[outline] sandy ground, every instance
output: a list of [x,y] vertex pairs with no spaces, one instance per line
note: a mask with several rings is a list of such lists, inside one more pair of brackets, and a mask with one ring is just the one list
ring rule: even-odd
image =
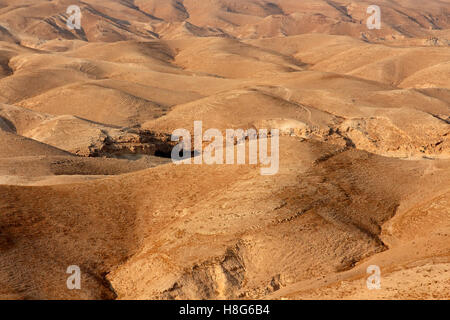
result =
[[[382,29],[369,30],[366,25],[368,2],[265,0],[133,0],[64,0],[56,1],[0,0],[0,239],[0,299],[450,299],[450,0],[377,0],[382,12]],[[171,160],[173,130],[184,128],[193,133],[195,121],[202,121],[204,130],[214,128],[224,134],[227,129],[279,129],[279,169],[276,175],[260,175],[264,164],[220,165],[175,165]],[[79,5],[82,15],[80,31],[66,28],[68,5]],[[73,264],[81,268],[81,290],[68,290],[66,269]],[[368,290],[369,265],[380,269],[380,290]],[[222,151],[235,152],[236,145]]]

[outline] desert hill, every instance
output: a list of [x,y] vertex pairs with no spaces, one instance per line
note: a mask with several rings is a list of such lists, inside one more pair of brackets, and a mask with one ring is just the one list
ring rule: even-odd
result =
[[[450,295],[450,0],[385,0],[375,1],[299,0],[0,0],[0,221],[0,299],[449,299]],[[172,148],[171,133],[182,128],[193,132],[194,121],[202,121],[204,129],[280,129],[279,173],[261,176],[261,165],[175,165],[170,158]],[[367,290],[366,282],[369,265],[378,265],[382,272],[382,290]],[[82,270],[82,290],[68,290],[66,269],[77,264]],[[367,29],[367,8],[374,3],[381,8],[381,30]],[[82,13],[80,30],[67,28],[68,6],[78,5]]]
[[[418,0],[410,0],[394,1],[390,0],[346,2],[341,0],[311,0],[305,1],[283,0],[212,0],[205,1],[195,0],[153,0],[149,1],[135,0],[120,1],[110,0],[106,3],[100,0],[74,1],[65,0],[55,1],[2,1],[0,13],[3,22],[1,32],[3,39],[12,42],[22,42],[34,47],[41,42],[59,38],[105,42],[112,42],[124,40],[146,40],[158,38],[174,38],[182,36],[202,36],[218,35],[239,38],[253,38],[287,36],[311,33],[321,33],[337,35],[347,35],[366,40],[395,42],[399,40],[418,39],[424,44],[430,39],[438,39],[430,43],[447,41],[450,21],[448,17],[448,0],[425,2]],[[368,32],[365,23],[368,17],[367,8],[375,4],[383,8],[383,29]],[[83,13],[84,26],[79,30],[67,30],[64,23],[70,15],[66,12],[69,5],[78,5]]]
[[[331,148],[323,144],[299,142],[284,137],[280,175],[267,178],[260,176],[258,168],[246,166],[164,166],[135,174],[80,184],[40,188],[0,187],[4,196],[2,222],[2,240],[8,259],[2,260],[2,280],[11,290],[4,293],[25,297],[104,298],[113,297],[106,284],[110,282],[118,298],[239,298],[262,297],[283,287],[305,280],[317,279],[322,284],[322,274],[340,274],[372,255],[386,251],[383,224],[394,216],[405,219],[426,201],[433,201],[434,194],[446,194],[440,187],[449,177],[448,162],[405,161],[374,156],[364,152]],[[426,252],[420,250],[411,237],[413,225],[399,235],[397,229],[390,234],[390,241],[399,241],[410,249],[408,258],[423,263],[433,262],[433,252],[446,252],[440,244],[445,240],[445,225],[439,225],[443,231],[428,239]],[[72,261],[79,261],[85,273],[85,290],[72,292],[65,290],[64,267]],[[423,221],[434,230],[431,211]],[[20,206],[20,214],[8,214],[11,209]],[[398,257],[384,262],[390,268]],[[23,287],[24,283],[38,283],[40,286]],[[16,261],[21,261],[22,271],[17,272]],[[439,297],[444,298],[446,292],[441,292]],[[17,277],[7,276],[13,272]],[[241,202],[246,197],[247,204]]]

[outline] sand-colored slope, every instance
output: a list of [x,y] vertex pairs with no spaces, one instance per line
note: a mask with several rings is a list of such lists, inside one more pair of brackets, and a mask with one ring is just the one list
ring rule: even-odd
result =
[[[282,72],[298,71],[302,70],[302,63],[291,58],[261,48],[257,48],[247,45],[235,40],[222,38],[204,39],[200,39],[176,42],[176,47],[182,51],[178,53],[175,60],[176,63],[186,69],[229,78],[245,78],[263,76],[267,76]],[[195,61],[192,56],[198,57]]]
[[[430,1],[426,4],[419,0],[403,0],[399,1],[385,0],[376,2],[382,10],[383,27],[379,30],[368,30],[366,26],[367,8],[374,3],[367,1],[361,1],[349,3],[342,0],[311,0],[307,1],[281,0],[222,0],[200,1],[196,0],[168,1],[161,0],[141,1],[126,1],[110,0],[106,3],[100,0],[74,1],[68,0],[49,2],[41,0],[31,3],[25,0],[11,1],[2,0],[0,19],[7,25],[2,28],[2,39],[11,42],[21,42],[34,47],[41,45],[41,40],[63,39],[102,42],[111,42],[125,40],[148,40],[163,37],[178,38],[182,35],[193,33],[200,36],[221,34],[228,37],[255,38],[279,36],[289,36],[314,32],[338,35],[346,35],[370,41],[387,41],[394,43],[399,40],[418,38],[420,43],[427,44],[428,40],[436,38],[434,42],[445,44],[446,31],[449,27],[448,14],[448,1]],[[65,24],[69,16],[66,11],[70,5],[79,5],[83,14],[82,30],[68,30]]]
[[1,144],[2,146],[0,153],[0,158],[8,158],[25,156],[46,155],[65,155],[70,154],[54,147],[52,147],[44,144],[31,139],[20,136],[13,133],[7,132],[2,130],[0,133]]
[[[1,13],[2,17],[14,31],[16,35],[29,45],[39,44],[36,38],[47,40],[58,38],[87,40],[94,41],[117,41],[129,39],[153,39],[155,36],[148,32],[152,29],[144,26],[144,22],[148,21],[153,22],[157,20],[126,3],[122,3],[112,0],[106,5],[101,1],[65,1],[53,2],[39,1],[32,3],[25,1],[12,3]],[[81,30],[69,30],[66,26],[66,21],[69,16],[66,11],[70,5],[76,5],[81,8],[83,15],[83,25]],[[125,19],[131,19],[136,22],[131,25]]]
[[[348,2],[341,0],[58,0],[0,0],[0,229],[0,298],[31,299],[225,299],[229,298],[348,299],[449,298],[448,278],[450,258],[449,235],[450,128],[449,37],[449,0],[384,0],[376,2],[382,9],[382,30],[368,30],[366,25],[368,1]],[[169,140],[174,129],[193,129],[194,121],[201,121],[206,129],[280,129],[280,171],[274,176],[262,176],[258,165],[175,166],[168,157],[174,144]],[[382,291],[368,291],[366,267],[374,263],[382,268]],[[82,30],[69,30],[66,25],[68,5],[79,5],[82,12]],[[82,290],[67,290],[67,266],[81,266]]]
[[[328,277],[320,281],[306,281],[288,286],[271,296],[272,298],[303,299],[448,299],[449,251],[449,245],[447,239],[449,230],[448,219],[448,210],[449,192],[448,188],[437,192],[424,192],[423,200],[416,202],[407,201],[399,208],[397,213],[383,228],[381,237],[389,249],[362,262],[353,269],[344,273]],[[381,270],[381,288],[377,290],[367,290],[366,280],[369,275],[365,270],[371,265],[379,266]],[[426,172],[436,175],[443,173],[449,162],[443,162],[437,165],[430,165]]]
[[69,156],[58,156],[42,155],[40,156],[11,157],[0,159],[0,173],[2,184],[21,185],[33,184],[44,179],[52,179],[57,180],[58,184],[71,183],[76,179],[80,180],[106,176],[112,176],[151,168],[168,162],[160,158],[152,157],[130,160],[125,159],[103,158],[89,158]]
[[[432,72],[426,73],[426,70],[446,70],[445,63],[450,60],[448,48],[400,48],[383,45],[370,45],[362,41],[357,41],[349,37],[308,34],[294,37],[252,40],[247,42],[262,48],[268,48],[291,56],[310,65],[309,70],[314,70],[338,73],[398,86],[405,88],[420,86],[412,81],[425,80]],[[450,84],[443,79],[449,79],[436,74],[436,78],[440,79],[440,87],[447,88]]]
[[52,116],[48,114],[39,113],[31,110],[12,105],[0,104],[0,115],[2,122],[9,130],[15,133],[22,135],[27,131],[34,128],[38,125],[44,121],[52,118]]
[[[444,164],[437,176],[426,162],[405,162],[352,151],[340,152],[319,144],[300,143],[291,138],[282,140],[282,162],[279,176],[260,177],[258,168],[246,166],[164,166],[137,174],[75,185],[38,188],[1,187],[3,208],[2,226],[11,226],[3,229],[2,288],[11,288],[10,294],[31,298],[71,297],[84,298],[100,298],[111,297],[105,277],[109,280],[119,298],[197,298],[260,297],[289,284],[323,275],[330,276],[351,267],[364,257],[385,250],[380,238],[381,225],[395,215],[405,202],[410,208],[424,201],[426,194],[435,191],[438,185],[449,178],[448,166]],[[76,263],[84,270],[83,291],[65,290],[66,267]],[[23,259],[33,249],[32,259]],[[14,267],[15,278],[7,277]],[[162,185],[156,184],[161,178],[166,182]],[[242,197],[252,200],[243,204]]]
[[[151,101],[137,97],[116,89],[103,86],[94,82],[71,85],[49,91],[35,98],[22,101],[19,105],[41,112],[50,113],[58,115],[71,114],[94,121],[115,125],[128,126],[132,126],[149,119],[159,116],[163,111],[163,107],[159,106]],[[100,105],[104,107],[101,108],[95,108]]]
[[314,0],[306,1],[283,0],[271,1],[212,1],[202,4],[195,0],[187,0],[182,3],[190,15],[189,21],[200,26],[209,25],[218,26],[235,35],[254,38],[284,35],[291,35],[314,32],[343,35],[349,35],[366,39],[397,39],[403,37],[426,37],[441,29],[448,29],[448,22],[446,18],[445,3],[437,1],[426,5],[420,1],[380,1],[376,3],[382,8],[383,18],[383,29],[368,31],[365,23],[368,17],[366,10],[373,3],[369,1],[361,1],[350,3],[343,1]]
[[111,126],[91,121],[70,115],[54,116],[19,107],[7,105],[0,105],[0,127],[3,131],[17,134],[66,151],[76,155],[87,157],[117,157],[138,159],[142,156],[150,156],[160,153],[170,153],[170,145],[166,142],[170,137],[157,136],[151,132],[137,129]]
[[357,148],[383,155],[402,157],[448,157],[449,153],[448,142],[449,126],[444,115],[449,113],[449,108],[446,102],[412,90],[400,90],[377,83],[335,74],[315,72],[303,72],[280,76],[270,80],[255,81],[258,85],[249,86],[244,89],[228,91],[175,107],[163,117],[144,123],[143,128],[169,134],[179,128],[185,128],[192,132],[194,121],[202,121],[204,128],[216,128],[224,131],[228,128],[260,128],[275,127],[281,129],[282,134],[293,135],[309,139],[317,139],[345,145],[349,143]]

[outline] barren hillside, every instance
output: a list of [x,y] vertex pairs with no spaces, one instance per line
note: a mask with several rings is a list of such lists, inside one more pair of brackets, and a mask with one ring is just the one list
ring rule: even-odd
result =
[[[450,299],[450,0],[386,0],[374,1],[310,0],[0,0],[0,211],[0,299]],[[170,157],[175,144],[170,137],[179,128],[193,133],[197,121],[202,121],[203,131],[213,128],[224,135],[227,129],[279,129],[279,170],[273,175],[261,175],[263,164],[173,164]],[[81,268],[81,289],[68,290],[66,269],[73,264]],[[381,289],[369,290],[366,283],[368,265],[381,268]],[[381,10],[381,29],[367,28],[367,8],[375,3]],[[66,10],[75,4],[80,10],[80,29],[67,27],[72,15]],[[216,150],[234,155],[240,144],[221,147]],[[277,141],[269,135],[271,146]]]

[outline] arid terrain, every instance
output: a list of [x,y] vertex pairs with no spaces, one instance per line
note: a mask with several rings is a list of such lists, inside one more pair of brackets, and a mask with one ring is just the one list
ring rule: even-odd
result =
[[[377,1],[303,0],[0,0],[0,299],[450,299],[450,0],[383,0]],[[173,164],[171,133],[181,128],[193,132],[194,121],[202,121],[204,129],[279,129],[279,171],[273,175],[261,175],[262,164]],[[82,287],[71,290],[67,284],[69,266],[80,266]],[[381,29],[368,28],[369,6],[378,5],[381,10]],[[379,266],[381,287],[369,291],[367,267]],[[80,28],[69,28],[71,5],[81,9]]]

